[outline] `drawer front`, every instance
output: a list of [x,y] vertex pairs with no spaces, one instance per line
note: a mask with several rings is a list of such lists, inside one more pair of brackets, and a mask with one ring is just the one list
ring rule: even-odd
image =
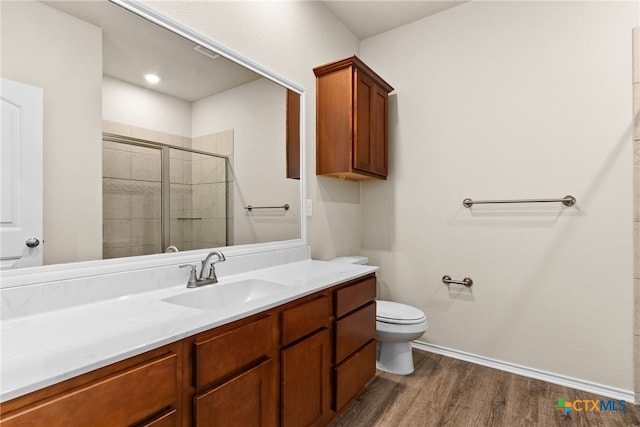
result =
[[199,389],[235,372],[240,369],[263,357],[268,356],[274,347],[273,333],[274,329],[274,320],[271,315],[229,331],[218,336],[198,341],[194,344],[195,364],[194,380],[196,389]]
[[270,360],[266,360],[259,365],[248,370],[206,392],[194,397],[194,426],[199,427],[233,426],[252,427],[276,426],[277,417],[276,396],[272,394],[271,381],[274,363]]
[[360,393],[369,380],[375,375],[376,367],[376,342],[373,340],[367,344],[338,366],[334,368],[334,384],[335,388],[333,408],[335,411],[339,411]]
[[321,296],[317,298],[284,311],[281,314],[281,327],[282,345],[285,346],[321,328],[328,326],[330,313],[330,299],[326,296]]
[[374,300],[376,295],[376,280],[375,275],[358,282],[335,291],[335,315],[337,319],[352,311]]
[[370,340],[375,339],[376,327],[376,305],[374,301],[364,307],[340,319],[335,322],[335,344],[334,363],[339,363]]
[[76,389],[23,409],[3,418],[2,426],[7,427],[31,425],[56,426],[80,425],[89,426],[102,426],[129,425],[138,423],[174,404],[177,399],[178,388],[177,383],[177,354],[169,353]]

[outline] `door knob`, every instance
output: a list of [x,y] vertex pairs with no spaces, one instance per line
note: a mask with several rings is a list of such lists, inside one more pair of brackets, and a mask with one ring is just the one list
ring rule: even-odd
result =
[[40,243],[40,242],[37,238],[33,237],[28,239],[27,239],[25,243],[27,247],[33,248],[37,247]]

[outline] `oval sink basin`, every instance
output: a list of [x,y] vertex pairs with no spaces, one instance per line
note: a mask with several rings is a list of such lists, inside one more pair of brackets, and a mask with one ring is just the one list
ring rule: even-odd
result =
[[221,284],[216,284],[206,285],[200,288],[194,289],[179,295],[163,299],[163,301],[170,303],[203,310],[219,310],[237,306],[249,302],[276,295],[283,292],[287,291],[289,287],[279,283],[258,279],[249,279]]

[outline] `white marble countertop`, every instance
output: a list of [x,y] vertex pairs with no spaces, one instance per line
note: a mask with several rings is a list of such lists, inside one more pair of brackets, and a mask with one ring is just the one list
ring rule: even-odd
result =
[[220,286],[247,279],[262,279],[286,285],[286,289],[275,294],[227,308],[209,311],[186,307],[162,301],[166,298],[207,288],[187,289],[184,282],[157,290],[131,294],[29,315],[5,319],[0,324],[1,345],[0,352],[0,401],[4,402],[11,399],[195,334],[260,312],[337,284],[375,272],[378,267],[309,260],[305,260],[218,278]]

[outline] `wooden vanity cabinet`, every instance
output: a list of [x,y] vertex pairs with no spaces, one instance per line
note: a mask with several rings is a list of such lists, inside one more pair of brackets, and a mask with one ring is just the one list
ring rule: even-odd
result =
[[179,395],[180,385],[182,381],[182,361],[180,357],[179,344],[172,344],[114,364],[9,401],[2,404],[0,425],[4,427],[33,426],[148,426],[162,427],[179,425],[182,407]]
[[332,410],[339,412],[362,391],[369,380],[375,375],[376,367],[376,343],[375,339],[376,327],[376,283],[375,276],[371,275],[364,278],[350,282],[334,290],[334,314],[333,327],[334,331],[333,352],[333,395]]
[[375,275],[371,275],[326,289],[254,315],[210,330],[3,403],[0,407],[0,427],[14,427],[27,425],[68,426],[214,426],[269,427],[326,426],[352,400],[358,395],[375,372]]
[[316,79],[316,174],[351,180],[386,179],[388,172],[388,94],[394,89],[357,57],[353,56],[333,63],[314,68]]

